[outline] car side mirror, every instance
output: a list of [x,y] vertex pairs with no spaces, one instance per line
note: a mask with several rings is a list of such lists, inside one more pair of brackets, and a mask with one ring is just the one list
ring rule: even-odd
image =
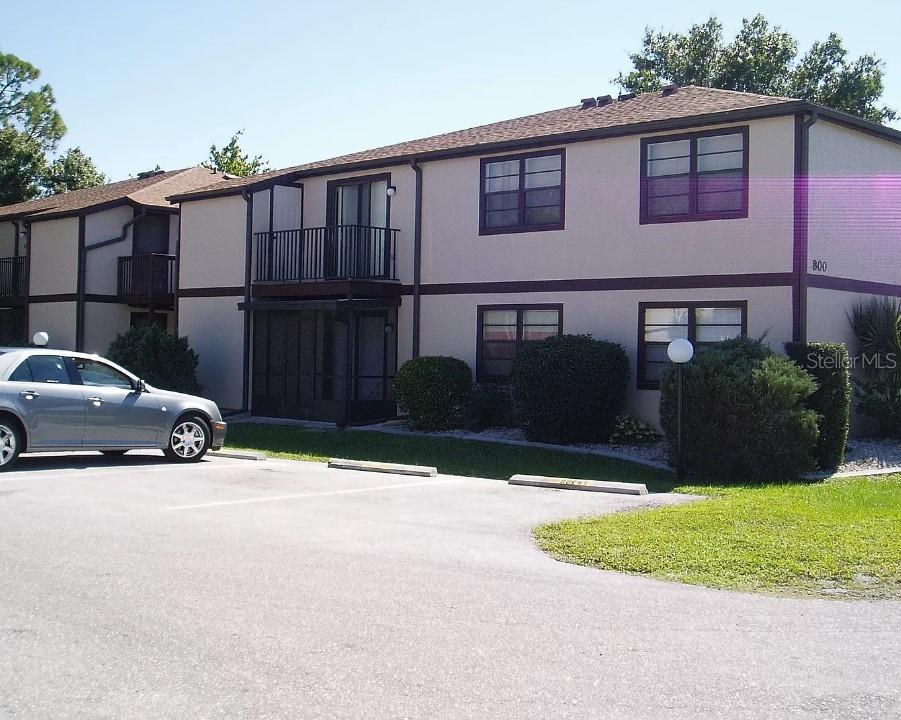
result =
[[142,393],[146,392],[146,383],[140,379],[133,383],[133,388],[134,392],[138,393]]

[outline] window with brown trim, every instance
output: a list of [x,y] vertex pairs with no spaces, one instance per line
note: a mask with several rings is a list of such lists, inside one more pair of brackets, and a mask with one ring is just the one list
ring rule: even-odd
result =
[[511,379],[513,359],[524,344],[562,335],[562,304],[543,304],[539,305],[491,305],[478,307],[477,361],[476,374],[478,382],[505,382]]
[[642,139],[641,144],[641,200],[640,220],[641,224],[748,217],[748,127],[743,127]]
[[565,163],[564,151],[560,150],[544,151],[522,155],[481,159],[480,207],[480,234],[489,234],[564,229],[564,205]]
[[709,301],[692,303],[640,303],[639,308],[638,385],[639,389],[658,389],[662,373],[668,362],[667,347],[671,341],[680,338],[688,339],[698,352],[715,343],[747,334],[747,301]]

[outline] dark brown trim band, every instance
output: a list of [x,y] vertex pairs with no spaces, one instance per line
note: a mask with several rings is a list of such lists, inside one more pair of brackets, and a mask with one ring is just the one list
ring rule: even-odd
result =
[[97,294],[84,294],[84,302],[87,303],[119,304],[127,305],[129,303],[122,302],[117,295]]
[[78,218],[77,257],[77,275],[76,288],[77,300],[75,330],[75,345],[76,351],[82,351],[84,347],[84,341],[86,278],[86,214],[80,214]]
[[77,293],[61,293],[57,294],[47,294],[30,296],[27,300],[29,304],[31,304],[65,302],[77,302],[79,297]]
[[177,298],[198,298],[221,297],[243,296],[245,293],[245,288],[241,286],[217,286],[215,287],[187,288],[180,288],[177,293]]
[[[430,284],[423,285],[421,290],[423,295],[489,294],[510,293],[607,291],[624,290],[653,290],[764,287],[790,287],[794,279],[793,272],[778,273],[763,273],[675,276],[660,276],[574,279],[564,280],[539,280]],[[402,287],[402,295],[412,295],[412,286],[406,285]]]
[[815,288],[874,295],[901,297],[901,284],[884,283],[854,279],[812,274],[807,274],[807,286]]

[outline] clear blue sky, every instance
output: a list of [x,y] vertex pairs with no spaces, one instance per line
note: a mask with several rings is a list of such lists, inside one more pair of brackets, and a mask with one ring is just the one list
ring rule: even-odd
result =
[[37,65],[54,90],[69,131],[60,148],[80,145],[113,180],[159,165],[168,170],[204,161],[211,142],[222,144],[236,129],[245,128],[244,149],[261,154],[275,168],[573,104],[584,96],[615,92],[612,77],[629,67],[627,53],[638,49],[644,26],[682,30],[715,12],[732,35],[744,17],[759,11],[795,35],[804,49],[833,30],[840,33],[852,55],[874,51],[887,63],[887,104],[901,109],[901,3],[855,1],[727,3],[646,0],[636,3],[570,2],[459,0],[452,2],[361,2],[263,1],[52,2],[5,0],[0,15],[0,47]]

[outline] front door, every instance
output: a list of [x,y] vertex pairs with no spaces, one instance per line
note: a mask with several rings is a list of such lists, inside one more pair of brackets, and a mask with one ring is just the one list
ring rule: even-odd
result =
[[85,412],[84,447],[157,447],[164,436],[164,421],[166,416],[158,399],[151,393],[135,391],[131,379],[114,368],[98,360],[76,358],[73,362],[75,372],[79,375]]
[[84,433],[85,409],[81,386],[72,381],[67,363],[63,357],[56,355],[32,355],[20,363],[11,374],[5,386],[27,428],[30,450],[80,447]]

